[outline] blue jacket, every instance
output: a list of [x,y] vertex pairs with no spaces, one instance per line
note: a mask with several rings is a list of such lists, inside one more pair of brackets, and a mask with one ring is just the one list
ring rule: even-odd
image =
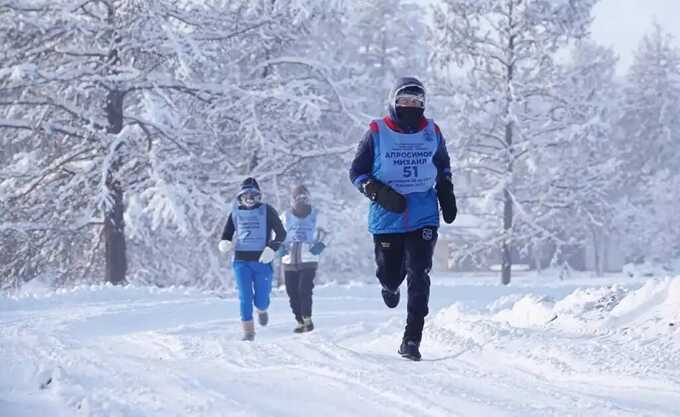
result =
[[[370,203],[368,231],[373,234],[403,233],[419,229],[428,226],[439,227],[439,216],[436,192],[433,188],[425,192],[418,192],[406,194],[407,206],[405,213],[397,213],[389,212],[375,202]],[[373,178],[373,172],[375,157],[374,149],[379,138],[379,127],[377,122],[373,121],[360,143],[350,169],[349,176],[353,184],[361,191],[363,183]],[[437,170],[437,180],[451,176],[450,159],[443,136],[438,126],[435,124],[435,132],[438,142],[437,150],[433,156],[433,162]],[[427,127],[428,120],[423,117],[417,131],[404,131],[391,117],[387,116],[383,120],[385,125],[392,130],[402,133],[416,133]]]

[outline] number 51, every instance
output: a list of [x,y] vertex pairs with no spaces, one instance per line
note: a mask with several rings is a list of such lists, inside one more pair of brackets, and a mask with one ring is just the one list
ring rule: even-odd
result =
[[403,174],[404,178],[417,177],[418,177],[418,167],[416,166],[407,166],[403,167]]

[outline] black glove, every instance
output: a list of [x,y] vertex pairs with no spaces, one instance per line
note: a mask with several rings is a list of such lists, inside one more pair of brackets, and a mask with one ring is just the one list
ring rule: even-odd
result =
[[436,190],[439,203],[441,208],[444,221],[448,224],[452,223],[455,219],[457,215],[457,208],[453,185],[450,178],[446,177],[446,178],[439,180],[436,185]]
[[311,254],[316,256],[321,254],[321,252],[325,249],[326,245],[322,242],[321,241],[317,241],[311,246],[309,250]]
[[406,201],[405,197],[387,185],[377,180],[371,179],[364,183],[362,187],[363,193],[371,200],[376,202],[389,211],[397,213],[403,213],[406,209]]

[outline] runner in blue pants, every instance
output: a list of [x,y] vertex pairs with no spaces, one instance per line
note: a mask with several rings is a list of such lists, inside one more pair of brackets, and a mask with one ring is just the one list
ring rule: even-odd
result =
[[233,269],[236,283],[239,291],[240,313],[243,331],[243,340],[252,341],[255,335],[253,316],[253,304],[257,311],[259,324],[265,326],[268,322],[268,312],[272,282],[272,261],[286,236],[286,232],[275,209],[269,205],[261,202],[261,192],[257,181],[250,177],[244,180],[237,195],[235,203],[221,237],[219,249],[223,254],[234,248]]

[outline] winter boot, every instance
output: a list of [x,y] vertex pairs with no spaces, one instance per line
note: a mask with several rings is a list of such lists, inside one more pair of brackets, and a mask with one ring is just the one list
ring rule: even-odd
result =
[[258,321],[259,325],[264,326],[266,326],[268,323],[268,318],[269,320],[268,313],[265,309],[264,311],[261,310],[257,310]]
[[304,321],[297,320],[297,325],[294,329],[294,333],[301,333],[305,332],[305,325]]
[[381,292],[385,305],[390,308],[395,308],[399,304],[400,298],[400,292],[398,288],[394,292],[385,288],[382,288]]
[[419,351],[419,344],[414,341],[409,341],[403,340],[398,351],[398,353],[403,357],[415,361],[421,361],[421,355]]
[[308,332],[314,330],[314,325],[312,321],[311,317],[305,317],[304,316],[303,321],[305,328],[305,332]]
[[242,339],[240,340],[247,341],[253,341],[255,337],[255,332],[253,319],[248,321],[242,321],[243,335]]

